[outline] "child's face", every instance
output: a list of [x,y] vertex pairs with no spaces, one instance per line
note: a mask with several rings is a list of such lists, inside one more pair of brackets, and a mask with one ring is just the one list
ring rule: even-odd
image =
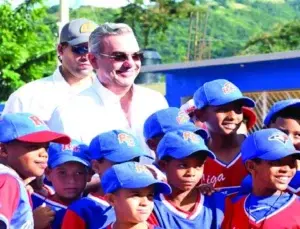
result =
[[282,131],[288,135],[292,141],[294,145],[297,150],[300,150],[300,123],[299,125],[300,120],[297,120],[289,118],[283,118],[279,117],[274,121],[276,122],[271,123],[270,126],[272,128],[276,128]]
[[100,159],[102,160],[92,160],[92,168],[95,173],[99,174],[99,175],[101,179],[102,174],[108,169],[112,167],[114,164],[113,162],[105,159]]
[[204,120],[207,127],[210,133],[215,133],[225,135],[229,135],[237,132],[243,119],[242,106],[242,105],[239,101],[235,101],[237,102],[234,102],[219,106],[208,106],[208,107],[204,109]]
[[112,203],[111,203],[115,210],[117,218],[122,222],[137,223],[145,222],[149,217],[153,210],[154,205],[153,201],[154,191],[154,186],[148,186],[150,187],[135,189],[121,189],[119,190],[111,196]]
[[204,163],[205,159],[197,155],[193,155],[182,159],[173,159],[167,162],[164,168],[167,178],[168,182],[172,187],[173,188],[183,191],[188,191],[193,189],[200,181],[203,175]]
[[85,188],[89,177],[87,167],[81,163],[75,162],[68,162],[47,171],[47,179],[52,182],[52,184],[57,195],[62,198],[69,200],[77,199],[81,195]]
[[6,152],[6,154],[8,165],[12,167],[13,169],[17,171],[22,178],[26,178],[34,176],[38,177],[43,175],[47,166],[48,158],[47,148],[48,150],[49,143],[29,143],[18,141],[13,141],[4,145]]
[[267,161],[263,160],[255,164],[255,170],[251,172],[252,176],[256,181],[256,185],[261,188],[260,189],[272,192],[276,190],[284,191],[287,189],[288,185],[296,172],[296,161],[295,157],[291,156],[286,157],[275,161]]

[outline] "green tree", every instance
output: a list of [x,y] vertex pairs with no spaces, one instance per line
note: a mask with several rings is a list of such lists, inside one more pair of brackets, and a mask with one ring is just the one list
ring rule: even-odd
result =
[[[25,83],[51,74],[55,67],[56,63],[56,57],[55,44],[57,39],[51,31],[51,25],[53,28],[53,25],[45,24],[46,10],[42,0],[27,0],[17,8],[13,9],[10,3],[6,2],[0,6],[0,18],[1,22],[0,33],[0,85],[1,89],[0,96],[0,101],[6,100],[9,94]],[[48,19],[47,23],[52,23]]]
[[293,21],[283,24],[275,26],[273,30],[267,33],[263,33],[249,40],[241,54],[251,54],[268,53],[284,51],[295,50],[300,48],[300,22],[298,19],[297,21]]

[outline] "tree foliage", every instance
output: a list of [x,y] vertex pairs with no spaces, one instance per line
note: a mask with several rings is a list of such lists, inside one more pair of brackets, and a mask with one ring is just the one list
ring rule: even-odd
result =
[[46,9],[42,4],[42,0],[27,0],[17,8],[13,9],[11,5],[7,2],[1,5],[0,6],[0,18],[1,22],[0,33],[0,85],[1,87],[0,100],[4,100],[16,89],[23,84],[42,77],[51,74],[56,63],[55,58],[55,40],[56,38],[51,31],[51,29],[44,21],[46,14]]
[[268,53],[284,51],[295,50],[300,48],[300,21],[293,21],[282,25],[275,26],[273,30],[269,32],[261,34],[249,40],[246,45],[244,50],[240,54],[251,54]]

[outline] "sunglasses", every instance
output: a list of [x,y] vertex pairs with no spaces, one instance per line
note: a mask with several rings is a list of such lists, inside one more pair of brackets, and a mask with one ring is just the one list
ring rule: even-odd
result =
[[88,46],[84,45],[78,45],[76,46],[71,46],[71,48],[72,52],[78,55],[84,55],[88,53],[89,52],[88,50]]
[[112,55],[105,54],[103,53],[99,53],[99,55],[113,59],[115,61],[119,62],[123,62],[129,59],[129,56],[131,56],[131,58],[135,61],[139,61],[143,58],[143,54],[140,50],[139,52],[136,52],[132,54],[128,54],[123,52],[113,52]]

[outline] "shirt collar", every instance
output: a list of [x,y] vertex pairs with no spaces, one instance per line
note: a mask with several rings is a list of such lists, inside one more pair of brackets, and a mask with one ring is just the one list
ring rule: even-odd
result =
[[[105,87],[103,85],[99,80],[97,77],[96,78],[93,82],[93,87],[99,96],[102,100],[105,105],[116,104],[116,103],[120,103],[120,100],[118,96],[111,91]],[[132,100],[134,98],[137,90],[137,87],[134,83],[132,87],[133,92],[133,96]]]

